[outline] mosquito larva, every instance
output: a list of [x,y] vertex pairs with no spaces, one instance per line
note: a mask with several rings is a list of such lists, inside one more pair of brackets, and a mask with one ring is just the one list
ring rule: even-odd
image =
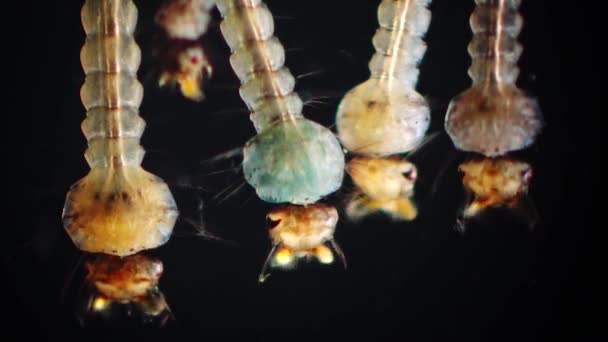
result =
[[284,65],[285,52],[279,40],[273,36],[274,24],[272,14],[261,0],[218,0],[217,4],[222,16],[221,31],[232,52],[230,62],[241,83],[240,94],[251,112],[251,118],[258,134],[245,144],[243,167],[245,179],[254,187],[259,197],[267,202],[276,203],[288,202],[296,204],[312,204],[322,197],[335,191],[341,186],[344,167],[344,156],[340,144],[332,132],[323,126],[303,117],[302,112],[303,103],[300,98],[294,91],[295,79]]
[[480,153],[489,157],[502,155],[512,151],[523,149],[532,144],[541,128],[541,113],[536,100],[529,97],[515,85],[519,72],[517,62],[523,49],[517,40],[523,21],[518,11],[522,0],[476,0],[476,7],[470,19],[470,25],[474,34],[468,49],[472,62],[468,73],[473,82],[471,87],[453,99],[448,108],[445,123],[445,127],[457,149]]
[[136,76],[140,61],[140,50],[133,37],[137,19],[137,9],[131,0],[86,0],[81,12],[82,23],[87,37],[81,52],[81,61],[86,77],[85,82],[81,89],[81,99],[88,114],[81,126],[89,144],[85,157],[91,169],[85,177],[74,184],[68,192],[63,212],[63,225],[78,248],[88,252],[99,252],[123,256],[164,244],[169,239],[178,214],[175,202],[166,184],[158,177],[146,171],[140,166],[145,153],[139,142],[146,124],[138,114],[138,109],[143,97],[143,89]]
[[168,0],[161,6],[155,17],[155,22],[162,28],[167,38],[159,50],[161,62],[164,66],[159,78],[159,87],[175,83],[179,84],[180,90],[185,97],[195,101],[201,101],[204,97],[202,86],[203,80],[211,77],[213,69],[199,40],[207,31],[211,17],[210,12],[215,4],[215,0]]
[[532,175],[532,169],[530,165],[524,162],[505,158],[487,158],[479,160],[472,160],[465,162],[460,165],[459,169],[463,174],[463,184],[466,190],[474,196],[472,201],[468,203],[463,213],[464,218],[469,218],[475,216],[483,210],[487,208],[502,206],[507,206],[512,207],[518,204],[520,197],[526,194]]
[[345,263],[344,257],[339,247],[333,238],[334,233],[338,220],[338,213],[335,207],[321,203],[316,203],[308,206],[290,205],[277,207],[266,215],[271,224],[269,233],[274,246],[262,270],[259,280],[263,282],[269,274],[269,268],[277,268],[290,269],[295,267],[299,259],[313,257],[323,264],[330,264],[335,261],[334,253]]
[[96,293],[87,300],[87,311],[94,312],[101,312],[107,309],[114,303],[129,304],[134,305],[142,311],[146,316],[157,317],[164,313],[170,313],[168,305],[158,287],[158,283],[163,271],[163,264],[160,260],[139,254],[129,256],[124,258],[101,254],[85,263],[86,275],[85,281],[93,287]]
[[427,8],[430,0],[383,0],[378,9],[378,19],[380,27],[374,36],[373,41],[376,51],[369,64],[370,78],[349,91],[340,103],[337,114],[338,133],[342,143],[348,150],[365,155],[382,156],[407,152],[417,147],[422,140],[429,126],[430,112],[427,102],[415,89],[418,78],[418,65],[426,50],[426,46],[422,38],[429,26],[431,13]]
[[425,0],[383,0],[378,9],[378,19],[380,27],[374,36],[373,41],[376,51],[369,64],[371,74],[369,79],[349,91],[340,103],[337,114],[338,134],[343,145],[352,152],[362,155],[353,159],[348,163],[347,170],[358,189],[348,204],[346,211],[350,219],[358,219],[377,211],[385,212],[396,219],[413,220],[417,215],[417,208],[412,200],[417,173],[415,165],[403,158],[386,157],[395,154],[409,152],[420,145],[429,126],[430,110],[426,101],[415,89],[419,74],[418,65],[426,50],[426,45],[422,39],[429,26],[431,14],[427,7],[431,1]]

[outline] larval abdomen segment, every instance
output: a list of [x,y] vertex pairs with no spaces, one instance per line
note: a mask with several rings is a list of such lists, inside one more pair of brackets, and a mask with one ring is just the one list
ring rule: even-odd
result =
[[488,78],[497,78],[497,81],[507,84],[514,84],[519,74],[517,63],[522,52],[523,48],[517,39],[523,25],[523,20],[518,11],[521,1],[503,0],[477,1],[477,5],[470,19],[470,25],[474,36],[467,48],[472,61],[469,71],[469,75],[474,83],[482,82]]
[[405,86],[414,88],[418,79],[418,65],[426,50],[426,45],[422,38],[427,31],[430,23],[431,13],[426,7],[431,2],[427,0],[383,0],[378,9],[378,20],[380,26],[373,38],[373,44],[376,51],[369,64],[372,77],[393,79],[397,80]]
[[271,12],[261,1],[223,1],[219,0],[218,7],[224,18],[221,24],[221,31],[232,52],[230,59],[230,63],[241,83],[240,93],[241,97],[251,112],[251,118],[257,131],[260,132],[275,123],[289,117],[300,117],[303,105],[298,95],[294,93],[295,79],[288,69],[284,66],[285,60],[285,51],[279,40],[274,36],[274,22]]

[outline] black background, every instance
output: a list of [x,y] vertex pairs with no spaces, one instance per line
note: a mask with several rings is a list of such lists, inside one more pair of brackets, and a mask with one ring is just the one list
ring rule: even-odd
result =
[[[140,113],[148,124],[141,143],[148,152],[143,166],[169,182],[183,217],[202,222],[208,230],[226,241],[220,242],[202,238],[181,219],[169,244],[149,253],[163,259],[165,270],[160,285],[176,317],[162,331],[151,328],[80,328],[74,313],[82,280],[80,256],[61,227],[60,216],[66,189],[89,170],[83,156],[87,144],[79,126],[85,115],[78,93],[84,79],[78,55],[84,38],[79,16],[82,1],[24,2],[4,15],[16,14],[18,24],[7,25],[4,51],[11,88],[6,109],[5,149],[11,174],[8,214],[17,220],[5,228],[2,262],[7,333],[47,340],[70,336],[91,339],[138,337],[147,339],[276,340],[373,338],[379,340],[541,341],[565,336],[578,339],[591,336],[592,313],[586,309],[592,301],[584,258],[589,240],[585,209],[591,192],[586,181],[592,174],[584,152],[593,135],[586,133],[573,94],[572,77],[581,65],[574,60],[582,44],[574,38],[585,30],[571,23],[583,10],[562,7],[557,1],[530,0],[521,5],[526,24],[520,37],[525,49],[520,61],[520,86],[538,97],[547,124],[535,146],[520,155],[535,167],[530,196],[541,218],[533,231],[500,210],[473,224],[463,236],[453,229],[463,196],[453,156],[460,158],[443,132],[413,158],[421,171],[416,193],[421,215],[413,223],[398,223],[377,215],[358,224],[341,220],[336,236],[348,259],[349,269],[308,267],[298,272],[274,274],[264,286],[257,283],[257,275],[270,247],[263,217],[271,206],[261,202],[247,185],[224,201],[214,196],[224,188],[243,183],[242,175],[235,171],[212,177],[209,173],[238,165],[238,159],[202,164],[199,162],[241,145],[255,133],[238,94],[238,81],[228,65],[228,52],[219,32],[217,13],[204,43],[216,69],[203,103],[185,101],[176,91],[155,87],[159,66],[153,56],[158,39],[152,19],[160,1],[135,1],[141,11],[136,38],[142,47],[143,59],[139,75],[146,90]],[[304,99],[323,98],[305,108],[306,116],[330,126],[341,94],[368,77],[367,62],[374,51],[370,41],[376,27],[377,1],[307,0],[268,0],[268,4],[276,19],[276,34],[288,50],[286,64],[295,75],[320,72],[298,80],[297,89]],[[430,132],[440,132],[449,99],[470,85],[466,72],[470,62],[465,48],[471,36],[468,21],[474,1],[435,0],[432,5],[433,17],[426,40],[429,47],[421,67],[418,89],[431,103],[433,117]],[[343,189],[326,200],[341,206],[353,187],[347,181]],[[202,214],[196,209],[199,196],[205,204]]]

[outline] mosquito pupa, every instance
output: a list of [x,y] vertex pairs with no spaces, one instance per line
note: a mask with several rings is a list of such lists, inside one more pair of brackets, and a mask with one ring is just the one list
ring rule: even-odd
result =
[[163,69],[159,78],[159,86],[177,83],[181,92],[185,97],[195,101],[204,100],[203,81],[211,77],[213,69],[200,42],[201,38],[207,31],[211,17],[210,12],[215,4],[215,0],[168,0],[162,4],[155,17],[155,22],[163,29],[165,38],[160,45],[159,52],[159,59]]
[[369,64],[370,78],[349,91],[342,100],[337,111],[337,124],[339,139],[347,149],[365,155],[382,156],[407,152],[417,147],[423,139],[430,123],[430,111],[427,102],[415,89],[419,74],[418,65],[426,50],[426,45],[422,39],[429,26],[431,14],[427,7],[430,0],[383,0],[378,9],[378,19],[380,26],[373,38],[373,42],[376,52]]
[[316,258],[321,264],[330,264],[334,262],[336,254],[345,265],[344,257],[333,237],[338,220],[338,213],[335,207],[321,203],[316,203],[308,206],[290,205],[276,207],[267,214],[267,218],[271,225],[269,231],[270,237],[274,246],[261,272],[259,280],[263,282],[268,276],[269,268],[293,269],[301,258]]
[[477,215],[484,210],[488,208],[504,206],[509,207],[515,207],[527,192],[532,176],[532,169],[530,165],[522,161],[506,158],[486,158],[478,160],[470,160],[463,163],[459,166],[459,170],[463,173],[463,184],[465,188],[472,195],[472,201],[468,203],[463,213],[463,217],[466,219]]
[[145,153],[139,142],[146,124],[137,112],[143,97],[143,88],[136,75],[140,62],[140,50],[133,37],[137,19],[137,9],[131,0],[86,0],[81,12],[82,23],[87,36],[81,52],[81,61],[86,77],[85,82],[81,89],[81,100],[88,114],[81,126],[89,144],[85,157],[91,169],[85,177],[74,184],[68,192],[63,212],[63,225],[77,247],[88,252],[99,252],[122,256],[133,254],[141,250],[158,247],[168,241],[178,214],[175,202],[167,185],[158,177],[146,171],[140,166]]
[[273,36],[274,24],[272,14],[260,0],[218,0],[217,4],[222,16],[221,31],[232,52],[230,62],[241,83],[240,94],[250,111],[257,135],[246,143],[243,152],[244,157],[243,166],[244,175],[247,182],[254,187],[259,197],[265,201],[275,203],[310,204],[335,191],[341,186],[344,168],[344,155],[338,140],[329,129],[302,116],[303,102],[294,91],[295,79],[284,65],[285,52],[279,40]]
[[86,299],[85,308],[86,314],[91,314],[109,311],[114,304],[130,305],[140,310],[144,317],[153,317],[170,316],[170,309],[158,285],[159,280],[163,272],[163,264],[160,260],[147,256],[138,254],[129,256],[123,258],[109,255],[100,254],[85,262],[86,277],[85,281],[93,290],[92,294]]
[[473,61],[468,72],[473,83],[470,88],[454,98],[449,105],[445,121],[445,127],[455,146],[460,150],[480,153],[489,157],[503,155],[511,151],[524,149],[533,143],[541,128],[541,114],[537,101],[527,95],[515,85],[519,72],[517,62],[523,49],[517,38],[524,22],[518,10],[522,0],[476,0],[476,7],[470,18],[470,25],[474,36],[467,49]]

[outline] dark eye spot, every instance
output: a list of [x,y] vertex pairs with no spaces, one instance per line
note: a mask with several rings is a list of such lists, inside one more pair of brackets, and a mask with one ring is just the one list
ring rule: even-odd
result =
[[414,169],[410,169],[410,170],[401,173],[407,179],[412,181],[414,180],[416,175]]
[[281,223],[282,219],[274,220],[267,216],[266,220],[267,222],[268,229],[273,229],[279,225]]

